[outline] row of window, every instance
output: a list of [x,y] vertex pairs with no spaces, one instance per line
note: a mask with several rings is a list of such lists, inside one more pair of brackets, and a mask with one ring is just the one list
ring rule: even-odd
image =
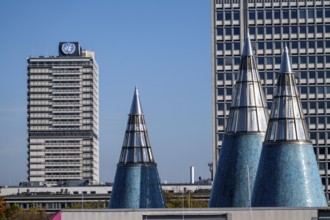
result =
[[[302,37],[298,35],[300,34],[320,34],[320,37],[322,37],[324,32],[325,33],[330,33],[330,25],[314,25],[308,26],[304,25],[301,25],[297,26],[275,26],[271,27],[269,26],[249,27],[250,36],[252,37],[257,34],[260,35],[265,35],[263,34],[270,35],[276,34],[279,35],[297,35],[296,38],[300,38]],[[237,40],[239,40],[240,31],[239,27],[217,27],[216,32],[217,36],[224,36],[222,35],[229,36],[237,36]]]
[[[319,64],[330,63],[330,55],[321,55],[317,56],[291,56],[292,65],[293,64],[301,64],[299,65],[306,64]],[[280,64],[281,62],[281,58],[280,56],[277,56],[273,57],[256,57],[258,65],[273,65]],[[218,66],[229,65],[239,65],[240,63],[240,57],[235,57],[233,58],[229,57],[225,58],[219,57],[221,58],[217,58],[217,64]]]

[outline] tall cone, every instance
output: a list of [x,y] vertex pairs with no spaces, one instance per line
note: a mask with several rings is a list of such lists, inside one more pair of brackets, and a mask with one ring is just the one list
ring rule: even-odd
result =
[[257,65],[254,57],[249,36],[247,32],[241,58],[241,62],[237,80],[234,90],[227,127],[224,135],[211,194],[209,205],[211,207],[250,207],[251,203],[251,197],[260,156],[268,119],[268,111],[259,76],[257,69]]
[[121,153],[116,173],[112,192],[111,192],[109,208],[164,208],[165,204],[163,196],[156,163],[155,163],[150,144],[148,134],[140,101],[137,88],[135,88],[133,99],[129,116]]
[[282,61],[276,89],[274,93],[272,108],[265,139],[263,146],[253,194],[252,205],[256,207],[325,207],[327,205],[313,148],[309,136],[303,113],[300,99],[289,59],[288,49],[286,45],[282,57]]

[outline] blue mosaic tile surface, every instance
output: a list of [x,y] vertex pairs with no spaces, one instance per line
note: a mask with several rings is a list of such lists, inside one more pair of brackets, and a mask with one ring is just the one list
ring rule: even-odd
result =
[[162,191],[158,173],[157,166],[152,164],[146,165],[137,164],[131,165],[122,165],[118,164],[116,173],[112,192],[110,198],[109,208],[164,208],[165,204]]
[[255,188],[253,194],[252,205],[255,207],[326,207],[327,205],[314,152],[311,144],[287,143],[269,144],[265,143],[263,147],[256,179]]
[[264,133],[255,133],[253,134],[224,134],[224,136],[222,144],[213,185],[209,205],[211,207],[250,207],[251,200],[254,182],[257,170],[262,147],[262,143],[264,139]]

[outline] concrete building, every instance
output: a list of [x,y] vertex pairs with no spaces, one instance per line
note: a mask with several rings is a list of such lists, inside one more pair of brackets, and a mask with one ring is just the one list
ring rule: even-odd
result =
[[117,167],[112,194],[111,193],[109,208],[164,208],[165,204],[157,167],[152,151],[144,116],[137,88],[135,90],[127,124],[126,130],[121,153]]
[[38,182],[44,184],[58,184],[68,181],[88,181],[90,184],[99,183],[99,127],[98,123],[99,119],[98,74],[98,66],[96,62],[94,52],[90,51],[82,50],[78,42],[63,42],[59,44],[59,56],[55,56],[45,57],[41,56],[28,58],[28,170],[28,180],[31,182]]
[[220,154],[217,165],[217,169],[215,174],[209,206],[212,207],[251,207],[251,196],[254,189],[254,184],[259,162],[262,146],[262,142],[264,141],[268,118],[269,116],[266,102],[259,76],[256,61],[252,49],[251,42],[247,31],[246,37],[241,57],[241,63],[233,94],[233,101],[230,110],[227,126],[224,135]]
[[213,172],[216,171],[217,160],[219,155],[231,103],[234,83],[236,79],[240,61],[240,52],[243,46],[244,38],[244,26],[249,27],[253,51],[257,58],[259,74],[267,100],[268,108],[271,109],[273,90],[276,80],[276,74],[280,68],[281,50],[283,41],[287,42],[291,54],[292,68],[296,75],[297,83],[303,108],[317,160],[325,192],[329,201],[330,185],[330,150],[329,146],[330,134],[330,100],[330,43],[330,1],[326,0],[212,0],[212,57],[213,119],[213,143],[212,150]]

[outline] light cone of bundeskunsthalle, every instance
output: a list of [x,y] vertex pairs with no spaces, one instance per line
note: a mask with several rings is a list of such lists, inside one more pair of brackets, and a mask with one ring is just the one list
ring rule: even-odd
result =
[[256,207],[323,207],[327,206],[325,197],[315,156],[304,117],[294,75],[292,71],[287,47],[285,47],[282,57],[280,72],[274,94],[271,113],[261,156],[253,194],[252,205]]
[[164,200],[156,163],[153,156],[143,113],[137,89],[135,91],[126,129],[125,136],[119,161],[117,168],[112,193],[111,191],[109,208],[164,208],[165,206]]
[[260,80],[256,62],[253,53],[250,40],[247,33],[243,50],[241,56],[241,62],[239,71],[235,86],[228,120],[226,128],[223,138],[215,176],[209,204],[210,207],[250,207],[251,203],[251,198],[257,169],[261,152],[262,142],[264,139],[267,126],[268,116],[268,111]]

